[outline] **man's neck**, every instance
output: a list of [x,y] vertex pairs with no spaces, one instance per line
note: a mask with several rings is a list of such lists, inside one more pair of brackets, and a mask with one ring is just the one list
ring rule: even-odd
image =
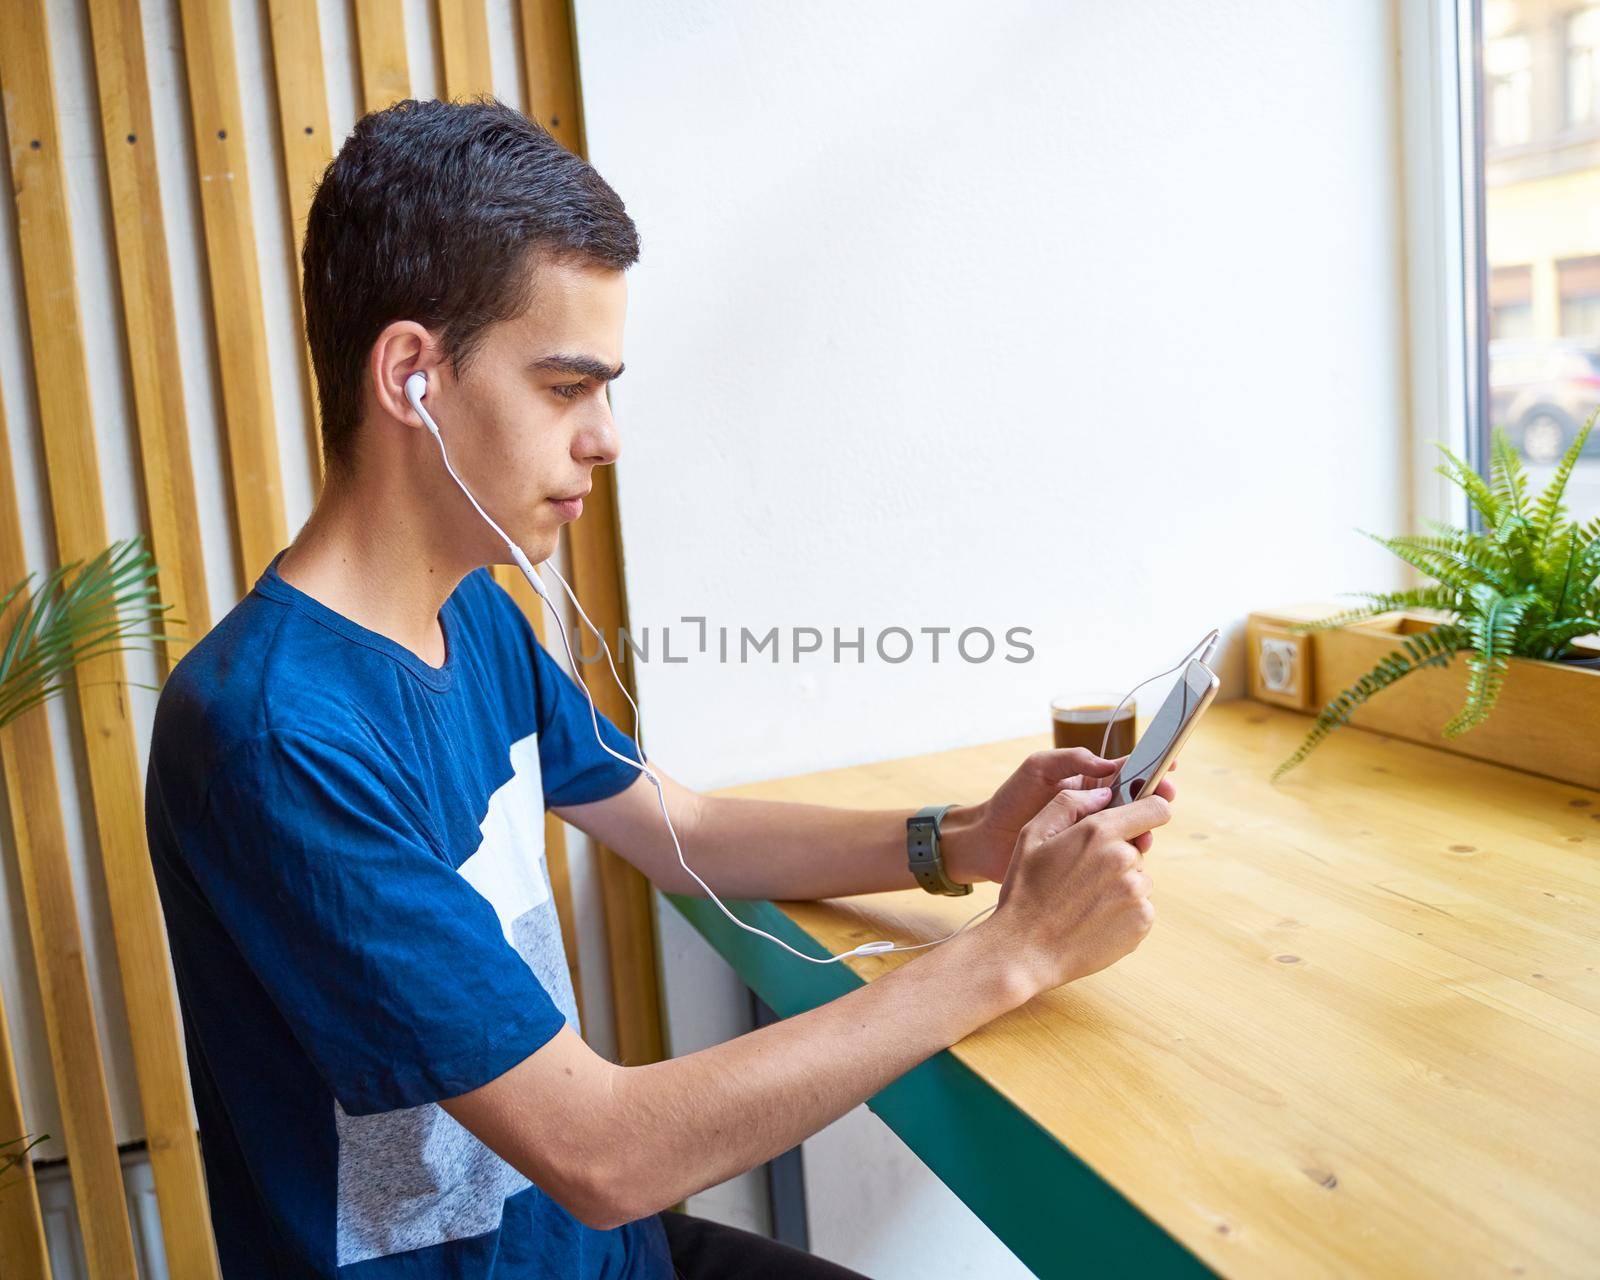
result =
[[313,513],[279,563],[278,572],[286,582],[347,618],[402,645],[431,666],[442,666],[447,655],[438,617],[441,607],[465,576],[478,565],[447,554],[439,526],[420,518],[423,494],[393,492],[380,475],[358,481],[330,469]]

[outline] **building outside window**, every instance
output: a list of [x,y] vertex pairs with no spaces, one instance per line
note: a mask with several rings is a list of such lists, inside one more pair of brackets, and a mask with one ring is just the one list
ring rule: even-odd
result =
[[1525,339],[1533,337],[1532,268],[1526,264],[1514,266],[1498,266],[1491,269],[1488,296],[1491,339]]
[[1566,83],[1567,123],[1571,128],[1596,123],[1600,116],[1600,5],[1591,5],[1568,14],[1566,20]]
[[1484,78],[1491,141],[1497,146],[1514,146],[1527,142],[1531,135],[1531,52],[1528,37],[1521,34],[1508,34],[1486,43],[1484,53]]
[[[1480,419],[1485,431],[1502,426],[1541,482],[1600,401],[1600,5],[1547,0],[1459,0],[1465,13],[1477,2],[1477,59],[1481,71],[1483,136],[1466,140],[1477,147],[1482,188],[1482,211],[1484,311],[1489,327],[1480,356],[1487,371],[1489,401]],[[1600,444],[1593,438],[1572,479],[1568,496],[1574,515],[1586,520],[1600,515]],[[1486,439],[1477,442],[1477,455],[1486,464],[1489,452]],[[1474,116],[1468,102],[1461,116],[1469,129]]]
[[1600,332],[1600,254],[1559,260],[1556,265],[1560,308],[1560,328],[1563,335],[1581,339],[1590,339]]

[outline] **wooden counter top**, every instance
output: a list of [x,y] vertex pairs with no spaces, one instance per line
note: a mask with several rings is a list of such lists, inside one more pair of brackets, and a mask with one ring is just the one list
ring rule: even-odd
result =
[[[1596,1275],[1600,1250],[1600,794],[1359,731],[1345,729],[1276,787],[1266,777],[1304,732],[1307,718],[1242,701],[1215,706],[1181,758],[1176,813],[1147,860],[1160,917],[1144,946],[1108,971],[1041,997],[942,1054],[976,1076],[981,1096],[946,1099],[959,1108],[1008,1108],[1049,1136],[1038,1159],[987,1150],[983,1174],[959,1172],[971,1149],[930,1159],[944,1123],[925,1098],[891,1122],[1040,1275],[1071,1274],[1090,1257],[1115,1258],[1104,1195],[1119,1197],[1166,1242],[1149,1255],[1154,1270],[1212,1269],[1228,1277]],[[985,797],[1041,739],[1027,739],[729,789],[730,794],[873,808]],[[920,942],[943,934],[994,898],[994,885],[957,900],[912,891],[819,903],[751,904],[836,952],[872,937]],[[783,1014],[832,998],[813,969],[849,986],[913,957],[862,957],[842,966],[808,966],[721,922],[695,900],[673,900]],[[1041,1193],[1052,1221],[1005,1207]]]

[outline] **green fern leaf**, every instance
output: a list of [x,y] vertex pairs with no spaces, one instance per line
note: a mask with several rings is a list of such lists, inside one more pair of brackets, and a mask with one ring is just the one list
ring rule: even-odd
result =
[[1503,517],[1526,517],[1526,473],[1519,453],[1510,443],[1504,430],[1498,428],[1493,432],[1490,486]]
[[1517,628],[1534,597],[1530,592],[1508,599],[1483,587],[1472,596],[1477,612],[1468,622],[1472,648],[1467,655],[1469,673],[1467,699],[1462,709],[1443,728],[1446,737],[1458,737],[1483,722],[1491,712],[1499,696],[1514,648]]
[[[1519,515],[1507,515],[1493,531],[1495,541],[1500,547],[1509,566],[1508,580],[1527,582],[1538,574],[1538,559],[1534,525],[1527,517]],[[1508,589],[1509,581],[1498,585],[1503,592]]]
[[1444,585],[1464,594],[1474,586],[1486,584],[1502,587],[1506,585],[1505,573],[1488,563],[1486,557],[1473,558],[1451,550],[1420,546],[1408,537],[1387,537],[1360,531],[1408,564]]
[[1401,610],[1416,608],[1455,611],[1462,600],[1461,594],[1441,585],[1388,593],[1350,593],[1369,602],[1316,620],[1292,624],[1288,629],[1296,635],[1331,629]]
[[1547,660],[1558,660],[1565,655],[1571,641],[1579,637],[1594,634],[1600,634],[1600,617],[1585,615],[1566,618],[1539,628],[1533,633],[1536,650],[1532,655]]
[[1569,446],[1552,477],[1535,503],[1533,520],[1538,549],[1541,555],[1561,523],[1565,514],[1564,497],[1567,486],[1600,411],[1598,407],[1590,416]]
[[[1443,563],[1474,581],[1486,583],[1506,590],[1516,567],[1510,549],[1490,540],[1470,536],[1422,538],[1411,536],[1401,536],[1384,540],[1390,551],[1399,546],[1439,563]],[[1436,571],[1431,576],[1440,577]]]
[[1465,493],[1471,505],[1478,511],[1486,526],[1492,527],[1497,524],[1500,517],[1500,507],[1490,487],[1479,473],[1442,443],[1434,442],[1444,460],[1436,469],[1437,473],[1448,479]]
[[1581,550],[1600,542],[1600,517],[1597,517],[1587,525],[1575,526],[1575,541]]

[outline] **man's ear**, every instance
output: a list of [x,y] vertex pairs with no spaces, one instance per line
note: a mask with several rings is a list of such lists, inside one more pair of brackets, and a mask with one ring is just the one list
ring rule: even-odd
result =
[[440,344],[424,326],[409,320],[396,320],[386,326],[373,343],[368,360],[368,372],[377,406],[381,412],[401,424],[421,429],[424,425],[404,394],[405,380],[413,373],[421,371],[428,375],[430,391],[436,390],[441,383],[443,362]]

